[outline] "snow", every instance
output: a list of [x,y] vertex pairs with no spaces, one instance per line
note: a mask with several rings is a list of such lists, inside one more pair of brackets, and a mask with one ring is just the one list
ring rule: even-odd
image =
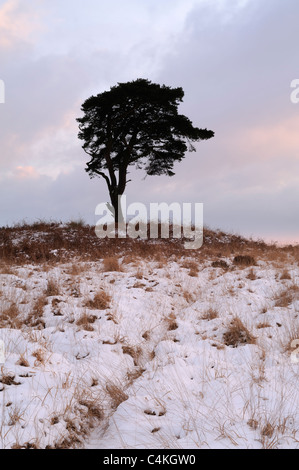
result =
[[[72,263],[49,265],[47,269],[37,265],[14,266],[12,274],[0,273],[1,288],[0,303],[2,313],[10,304],[17,304],[22,322],[15,328],[2,325],[0,334],[5,346],[5,360],[0,372],[1,447],[75,447],[111,449],[271,448],[298,448],[299,407],[298,388],[299,364],[285,347],[289,332],[298,330],[299,299],[295,290],[292,302],[284,308],[275,306],[275,295],[282,289],[299,284],[299,266],[291,261],[288,266],[279,267],[270,261],[261,261],[253,268],[256,276],[254,280],[247,279],[250,268],[236,267],[226,270],[211,267],[210,259],[198,264],[198,276],[191,277],[181,261],[169,259],[162,267],[158,262],[141,260],[137,264],[123,264],[121,272],[104,272],[102,262],[81,262],[82,271],[77,275],[68,274]],[[252,344],[240,344],[235,347],[224,344],[223,334],[237,315],[256,339]],[[44,327],[32,327],[25,322],[38,298],[44,294],[49,278],[57,281],[60,295],[48,296],[42,314]],[[104,309],[92,309],[84,305],[100,290],[111,295],[110,305]],[[94,316],[87,328],[76,323],[84,314]],[[281,269],[288,269],[291,280],[280,280]],[[218,313],[214,318],[206,319],[205,314],[211,308]]]

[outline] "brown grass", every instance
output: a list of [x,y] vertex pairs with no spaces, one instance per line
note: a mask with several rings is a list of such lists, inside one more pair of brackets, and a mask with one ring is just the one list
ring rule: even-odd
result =
[[185,259],[181,265],[181,267],[188,269],[189,269],[189,276],[192,277],[197,277],[198,275],[199,270],[198,266],[198,262],[191,260]]
[[143,367],[139,367],[132,371],[129,371],[127,374],[127,376],[128,384],[131,385],[140,377],[141,377],[143,373],[144,373],[146,369],[141,368]]
[[103,260],[103,271],[106,272],[118,272],[122,271],[119,261],[116,257],[108,257]]
[[206,320],[210,321],[218,317],[218,313],[215,309],[211,308],[209,308],[201,317],[202,320]]
[[299,286],[295,283],[281,290],[275,295],[274,299],[275,303],[275,307],[279,307],[284,308],[288,307],[295,299],[299,298]]
[[68,274],[72,276],[77,276],[81,274],[87,270],[87,266],[83,264],[74,263],[65,270],[66,274]]
[[259,322],[256,326],[257,330],[258,329],[268,328],[272,326],[267,322]]
[[14,406],[10,408],[9,409],[9,413],[8,411],[9,419],[8,426],[13,426],[24,419],[22,419],[24,413],[21,410],[18,406]]
[[47,305],[48,301],[46,295],[42,295],[38,297],[34,303],[31,311],[24,323],[28,326],[35,328],[41,329],[45,328],[45,323],[43,319],[43,315],[44,307]]
[[0,266],[0,274],[13,275],[15,274],[15,271],[10,265],[4,264]]
[[89,399],[85,400],[83,399],[79,401],[79,405],[86,407],[87,411],[85,415],[89,420],[91,425],[94,420],[100,421],[104,418],[104,414],[102,406],[95,400]]
[[1,313],[0,323],[0,327],[2,328],[7,327],[15,329],[17,329],[21,327],[22,323],[21,319],[19,318],[20,312],[18,307],[16,303],[14,302],[12,303],[11,303],[9,307],[3,309]]
[[122,350],[124,354],[128,354],[129,355],[133,358],[134,364],[136,367],[138,364],[139,360],[142,353],[142,351],[141,347],[137,346],[132,346],[127,344],[123,344],[122,346]]
[[75,222],[64,226],[57,222],[39,221],[31,225],[24,223],[9,227],[0,227],[0,266],[7,270],[11,269],[9,266],[27,264],[39,264],[47,268],[61,262],[72,262],[76,257],[80,262],[87,261],[105,260],[110,258],[115,259],[111,267],[107,265],[107,269],[119,270],[118,261],[121,257],[128,262],[133,262],[139,259],[157,261],[161,267],[171,258],[181,263],[182,258],[189,256],[195,263],[199,263],[221,257],[228,257],[248,256],[254,259],[258,258],[282,264],[288,262],[292,259],[298,264],[299,260],[299,246],[293,246],[279,247],[274,244],[267,244],[261,240],[255,241],[246,239],[241,236],[212,230],[204,227],[204,240],[202,248],[198,250],[185,250],[184,245],[184,239],[164,239],[158,238],[159,243],[150,239],[137,241],[129,238],[123,239],[99,239],[95,233],[95,227]]
[[256,338],[252,335],[239,317],[235,317],[228,326],[227,331],[223,334],[223,338],[225,345],[235,347],[237,347],[242,344],[255,344]]
[[283,270],[283,271],[280,276],[280,279],[283,280],[290,280],[292,279],[290,274],[287,270]]
[[2,374],[0,377],[0,383],[3,383],[1,384],[9,386],[14,385],[21,385],[21,383],[15,381],[15,376],[14,374],[6,373],[8,374],[3,373]]
[[184,299],[185,299],[187,303],[191,303],[194,302],[195,298],[195,295],[191,292],[187,290],[184,290],[182,294]]
[[103,290],[99,290],[95,295],[93,299],[94,300],[88,300],[85,302],[85,306],[91,309],[102,310],[108,309],[110,305],[111,301],[111,297],[107,292]]
[[229,267],[229,266],[226,261],[222,260],[215,260],[217,261],[213,261],[211,265],[212,267],[217,268],[228,269]]
[[106,390],[108,394],[112,401],[112,408],[117,409],[120,404],[125,401],[129,398],[127,394],[124,391],[122,387],[112,382],[108,382],[106,386]]
[[174,313],[172,313],[167,317],[165,319],[167,326],[168,331],[173,331],[177,329],[178,329],[178,325],[176,319],[176,317]]
[[144,272],[143,271],[139,266],[135,275],[136,279],[140,280],[143,279],[144,276]]
[[295,325],[294,326],[294,327],[290,326],[288,327],[282,340],[281,339],[281,344],[284,352],[289,353],[294,353],[294,355],[297,349],[298,351],[299,345],[299,326]]
[[43,364],[44,364],[45,360],[45,356],[44,351],[40,348],[34,352],[33,351],[32,356],[36,358],[36,364],[34,365]]
[[92,327],[92,323],[93,325],[97,319],[97,316],[88,314],[85,311],[76,322],[76,325],[82,327],[82,329],[83,329],[87,331],[94,331],[94,328]]
[[29,367],[30,365],[26,358],[25,358],[23,354],[21,354],[19,359],[16,364],[21,366],[24,367]]
[[256,261],[255,260],[252,256],[248,255],[238,255],[234,257],[233,262],[235,265],[242,266],[247,266],[256,265]]
[[45,295],[48,296],[56,296],[60,295],[60,289],[59,284],[57,280],[53,278],[50,278],[47,283],[47,287],[45,291]]
[[257,277],[255,271],[251,268],[249,271],[247,277],[246,275],[247,279],[248,279],[253,281],[257,279]]
[[261,430],[261,435],[265,437],[270,438],[273,436],[275,430],[275,426],[273,425],[269,422],[267,422],[263,427]]

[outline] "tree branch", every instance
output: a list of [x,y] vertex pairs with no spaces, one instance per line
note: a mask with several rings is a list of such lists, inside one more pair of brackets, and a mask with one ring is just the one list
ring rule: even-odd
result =
[[92,170],[93,172],[102,177],[105,179],[109,190],[110,192],[111,187],[111,183],[108,176],[104,173],[97,170]]

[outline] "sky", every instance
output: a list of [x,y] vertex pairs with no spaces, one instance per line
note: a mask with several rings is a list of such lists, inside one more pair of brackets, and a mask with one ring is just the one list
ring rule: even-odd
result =
[[88,223],[95,224],[98,218],[95,214],[96,205],[109,199],[104,179],[90,179],[84,170],[88,157],[82,149],[76,119],[82,116],[80,106],[88,97],[105,91],[118,83],[143,78],[172,87],[182,87],[186,95],[178,110],[189,117],[195,126],[214,130],[215,138],[196,144],[196,152],[187,154],[183,161],[175,165],[173,178],[163,176],[145,177],[144,172],[132,168],[126,194],[129,202],[204,203],[204,224],[212,228],[281,243],[299,243],[299,104],[291,101],[291,82],[299,77],[298,47],[299,41],[299,1],[293,0],[86,0],[0,0],[0,83],[5,84],[5,102],[0,104],[0,226],[39,220],[67,221],[82,218]]

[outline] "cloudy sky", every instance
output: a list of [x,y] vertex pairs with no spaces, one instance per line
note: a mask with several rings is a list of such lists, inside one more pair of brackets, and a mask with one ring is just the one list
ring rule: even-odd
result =
[[253,237],[282,242],[299,242],[299,105],[291,102],[291,81],[299,77],[298,47],[299,43],[299,0],[33,0],[0,0],[0,78],[5,84],[5,103],[0,105],[0,226],[26,220],[69,220],[81,217],[91,224],[96,223],[95,206],[108,200],[105,182],[99,179],[90,180],[84,169],[87,158],[77,137],[78,130],[75,118],[81,116],[80,105],[91,95],[107,90],[118,83],[143,78],[166,85],[183,87],[185,96],[179,110],[188,116],[196,127],[206,127],[215,131],[215,139],[196,145],[197,152],[186,155],[184,161],[175,166],[175,177],[144,177],[142,171],[132,170],[127,192],[128,202],[204,202],[204,221],[206,225]]

